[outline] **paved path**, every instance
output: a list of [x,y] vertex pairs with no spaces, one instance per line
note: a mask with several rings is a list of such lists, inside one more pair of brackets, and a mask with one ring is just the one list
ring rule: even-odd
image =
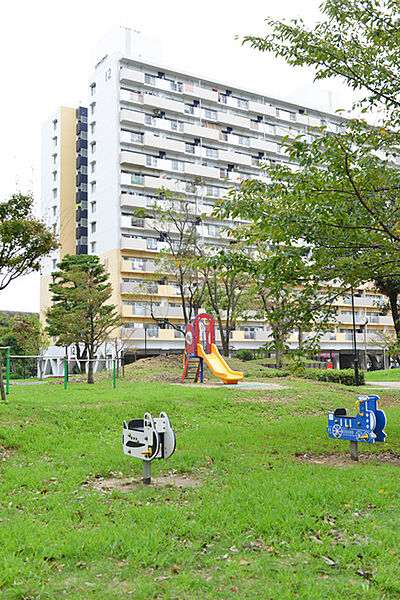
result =
[[388,381],[378,382],[368,381],[367,383],[366,381],[366,386],[370,386],[376,388],[380,388],[391,389],[400,390],[400,381]]

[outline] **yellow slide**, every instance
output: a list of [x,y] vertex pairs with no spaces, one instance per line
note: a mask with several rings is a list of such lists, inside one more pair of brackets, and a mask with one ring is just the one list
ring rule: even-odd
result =
[[236,384],[245,377],[242,373],[231,370],[219,352],[215,344],[211,344],[211,354],[206,354],[201,344],[198,344],[196,350],[197,355],[205,360],[207,364],[215,375],[222,380],[224,384]]

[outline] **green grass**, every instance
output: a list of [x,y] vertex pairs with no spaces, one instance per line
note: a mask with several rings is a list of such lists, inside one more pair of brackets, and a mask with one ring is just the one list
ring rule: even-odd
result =
[[[11,387],[8,405],[0,405],[0,592],[1,600],[107,599],[164,600],[249,599],[253,600],[338,599],[393,600],[400,597],[399,564],[400,557],[399,468],[371,461],[343,469],[300,462],[295,453],[347,453],[349,445],[328,439],[325,432],[328,408],[353,407],[357,390],[317,382],[278,379],[287,388],[279,390],[189,387],[147,382],[119,382],[115,391],[108,380],[92,386],[71,382],[67,391],[57,384]],[[197,488],[173,489],[140,488],[130,492],[102,493],[83,483],[101,477],[140,477],[141,463],[124,455],[121,446],[122,420],[142,416],[146,410],[156,415],[166,409],[177,434],[177,451],[168,461],[152,462],[152,474],[187,473],[201,482]],[[400,393],[382,393],[382,405],[388,416],[386,447],[362,445],[362,450],[377,454],[388,449],[400,453]]]
[[400,369],[385,369],[387,370],[370,371],[365,374],[366,381],[400,381]]

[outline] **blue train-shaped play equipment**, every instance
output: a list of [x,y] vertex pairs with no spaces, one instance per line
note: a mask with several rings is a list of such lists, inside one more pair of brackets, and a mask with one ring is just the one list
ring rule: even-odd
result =
[[384,430],[387,421],[384,411],[379,408],[379,396],[375,395],[359,395],[355,401],[357,416],[348,416],[344,408],[339,408],[332,412],[328,412],[328,421],[327,432],[330,438],[355,442],[373,443],[378,442],[384,442],[386,437]]

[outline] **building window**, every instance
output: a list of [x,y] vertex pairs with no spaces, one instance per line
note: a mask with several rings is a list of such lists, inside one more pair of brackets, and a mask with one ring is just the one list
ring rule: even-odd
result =
[[92,201],[91,204],[91,213],[96,213],[97,204],[96,201]]
[[90,124],[91,135],[92,134],[94,134],[96,129],[96,122],[94,122]]
[[57,162],[57,154],[53,154],[53,164],[54,166]]
[[96,170],[96,161],[92,161],[94,162],[91,162],[91,173],[94,173]]
[[210,110],[206,109],[205,112],[205,117],[206,119],[215,120],[217,119],[217,112],[213,110]]
[[55,269],[57,264],[57,259],[52,259],[52,268]]
[[57,207],[55,204],[52,208],[53,214],[53,216],[56,216],[57,212]]
[[96,231],[96,222],[91,222],[91,233],[95,233]]
[[145,123],[148,125],[154,126],[156,125],[156,121],[155,117],[154,117],[150,115],[145,115]]
[[247,109],[248,107],[248,101],[243,99],[238,98],[237,101],[238,106],[239,108],[243,108]]
[[149,74],[145,74],[145,83],[148,84],[152,85],[154,86],[156,82],[156,78],[153,76]]
[[214,158],[218,158],[218,151],[214,149],[210,148],[206,148],[206,157]]
[[142,141],[142,133],[132,132],[131,133],[131,142],[137,143],[141,143]]
[[184,107],[184,112],[187,114],[194,114],[194,107],[193,105],[185,104]]
[[57,128],[57,124],[58,122],[56,118],[54,121],[53,119],[53,130],[55,131]]
[[96,142],[93,142],[90,144],[91,148],[91,152],[93,155],[96,151]]
[[249,146],[249,138],[244,136],[238,136],[238,142],[239,144]]
[[95,114],[95,110],[96,104],[94,101],[90,106],[90,111],[91,115],[94,115]]
[[54,171],[53,174],[53,181],[57,181],[57,171]]
[[184,163],[181,161],[175,160],[171,160],[171,167],[174,171],[175,170],[183,172],[184,170]]
[[90,187],[91,185],[91,192],[92,194],[96,192],[96,181],[92,182],[91,181]]
[[90,90],[91,96],[94,96],[96,92],[96,84],[94,83],[90,86]]
[[56,228],[57,226],[55,222],[52,227],[53,233],[56,233]]
[[157,250],[158,248],[158,243],[156,239],[152,238],[147,238],[146,241],[146,248],[150,250]]
[[53,147],[56,147],[57,145],[57,136],[54,136],[52,139],[53,143]]
[[57,198],[57,188],[53,188],[52,192],[53,196],[53,199]]
[[157,166],[157,158],[152,156],[148,156],[150,155],[146,156],[146,165],[149,166]]
[[91,253],[94,254],[96,253],[96,242],[91,242]]

